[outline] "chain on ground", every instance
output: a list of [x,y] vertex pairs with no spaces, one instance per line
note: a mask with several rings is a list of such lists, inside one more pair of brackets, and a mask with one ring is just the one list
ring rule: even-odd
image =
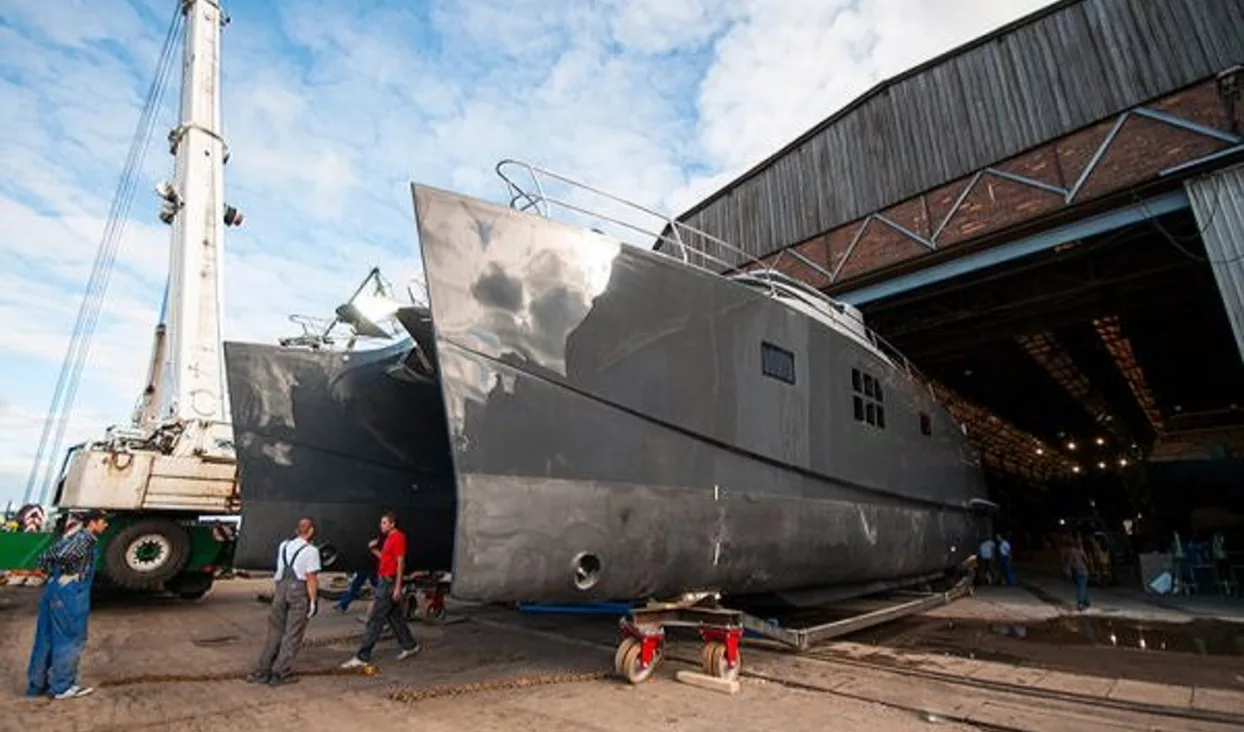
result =
[[533,675],[463,684],[427,687],[415,687],[404,685],[394,687],[389,694],[389,699],[406,703],[414,703],[436,698],[457,696],[492,691],[525,688],[546,685],[576,683],[601,680],[611,676],[606,672],[579,672]]
[[[206,674],[144,674],[103,680],[95,685],[101,688],[107,688],[132,685],[162,683],[206,682],[244,680],[250,672],[244,671],[229,671]],[[296,676],[326,676],[371,675],[376,673],[374,665],[361,668],[344,669],[337,667],[297,671]]]

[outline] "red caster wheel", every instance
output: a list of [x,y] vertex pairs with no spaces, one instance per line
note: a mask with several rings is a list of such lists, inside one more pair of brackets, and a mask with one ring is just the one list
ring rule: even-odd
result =
[[632,637],[627,637],[618,646],[614,659],[615,671],[633,685],[638,685],[649,679],[663,658],[662,650],[659,643],[655,644],[649,663],[645,665],[642,661],[643,649],[643,642],[639,639]]
[[707,675],[729,681],[737,680],[741,665],[741,654],[736,658],[734,663],[730,664],[727,659],[727,649],[725,643],[718,641],[711,641],[704,645],[701,656],[702,668]]

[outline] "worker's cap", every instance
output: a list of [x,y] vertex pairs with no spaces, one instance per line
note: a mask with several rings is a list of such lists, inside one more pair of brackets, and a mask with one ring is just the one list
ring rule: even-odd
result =
[[80,518],[81,524],[87,524],[101,519],[107,521],[110,517],[105,511],[97,509],[93,509],[84,513]]

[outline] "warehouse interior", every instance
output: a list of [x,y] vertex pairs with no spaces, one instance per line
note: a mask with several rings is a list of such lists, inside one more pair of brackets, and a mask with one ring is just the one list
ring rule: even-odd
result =
[[1168,551],[1173,531],[1187,540],[1202,541],[1221,531],[1234,546],[1244,541],[1244,445],[1240,445],[1244,418],[1244,366],[1194,213],[1185,208],[999,265],[862,305],[868,324],[911,359],[924,374],[950,391],[951,410],[965,423],[981,451],[993,499],[999,504],[998,528],[1033,543],[1066,525],[1116,535],[1135,552]]

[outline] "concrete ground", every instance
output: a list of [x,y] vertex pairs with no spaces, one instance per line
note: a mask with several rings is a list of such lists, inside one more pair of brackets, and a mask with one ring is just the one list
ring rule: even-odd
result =
[[[435,627],[417,623],[413,626],[424,647],[420,655],[399,665],[390,660],[396,651],[392,640],[381,640],[375,659],[381,670],[377,676],[306,676],[297,684],[280,688],[257,687],[240,681],[149,683],[103,688],[107,682],[140,675],[245,672],[262,642],[266,608],[253,598],[270,584],[260,580],[222,581],[210,597],[197,605],[152,597],[137,603],[104,602],[92,614],[88,649],[82,660],[82,682],[103,687],[87,698],[57,702],[22,699],[26,665],[33,635],[37,589],[0,588],[8,602],[0,607],[0,697],[0,729],[4,731],[70,730],[288,730],[392,729],[395,717],[408,717],[421,730],[596,730],[607,732],[627,730],[822,729],[828,719],[835,730],[918,730],[928,726],[917,715],[880,705],[773,684],[748,683],[745,693],[731,697],[673,682],[673,668],[662,666],[659,678],[639,688],[613,679],[486,692],[464,697],[435,698],[409,705],[387,698],[395,684],[423,687],[466,684],[555,673],[604,671],[612,664],[612,650],[593,645],[551,642],[539,636],[471,622]],[[297,659],[300,670],[329,668],[353,655],[354,641],[304,648]],[[361,632],[354,616],[365,607],[360,602],[346,618],[321,610],[307,637],[322,640]],[[951,724],[944,729],[967,729]]]
[[[1079,615],[1075,609],[1075,588],[1071,582],[1061,577],[1020,571],[1018,587],[988,586],[977,587],[973,597],[933,611],[929,614],[940,617],[987,618],[996,620],[1039,621],[1066,615]],[[1167,623],[1182,623],[1200,619],[1212,619],[1227,622],[1244,623],[1244,598],[1213,596],[1161,596],[1147,593],[1137,587],[1089,587],[1089,595],[1092,605],[1084,615]]]
[[[1147,593],[1139,588],[1129,587],[1089,588],[1089,597],[1093,606],[1087,611],[1091,614],[1154,620],[1162,622],[1186,622],[1200,618],[1210,618],[1230,622],[1244,623],[1244,598],[1215,595],[1164,596]],[[1038,575],[1031,575],[1023,578],[1023,584],[1043,595],[1057,600],[1067,607],[1075,607],[1075,587],[1064,578]]]
[[[221,581],[211,596],[197,605],[160,597],[100,601],[92,614],[89,644],[82,663],[82,681],[100,687],[92,697],[60,702],[21,699],[39,589],[0,587],[0,730],[80,730],[336,729],[388,727],[399,717],[424,730],[630,730],[634,728],[682,730],[902,730],[988,727],[1026,730],[1173,729],[1220,730],[1240,727],[1195,719],[1138,717],[1117,704],[1155,703],[1192,712],[1244,712],[1244,676],[1238,676],[1239,658],[1154,653],[1045,643],[1036,637],[1037,624],[1069,618],[1067,610],[1022,588],[983,588],[974,596],[893,627],[890,633],[867,631],[803,657],[745,648],[743,690],[733,697],[673,682],[675,670],[692,667],[669,660],[650,682],[636,688],[613,678],[516,688],[494,688],[562,674],[602,672],[611,668],[615,619],[522,615],[497,607],[453,606],[464,622],[440,626],[413,624],[425,650],[415,659],[396,665],[392,640],[382,640],[375,657],[381,671],[375,676],[313,675],[349,657],[355,649],[360,603],[344,618],[325,607],[313,622],[297,668],[311,672],[295,685],[273,689],[233,680],[170,680],[168,675],[244,673],[262,641],[266,609],[254,596],[271,585],[265,580]],[[1093,695],[1116,705],[1098,710],[1092,703],[1034,698],[987,686],[992,682]],[[947,624],[957,629],[973,623],[1032,624],[1035,635],[1021,639],[991,632],[947,639]],[[433,690],[433,697],[407,704],[389,698],[395,688]],[[697,646],[671,642],[670,655],[695,658]],[[473,684],[489,689],[464,695],[436,693],[470,691]],[[924,676],[897,675],[896,670],[916,671]]]

